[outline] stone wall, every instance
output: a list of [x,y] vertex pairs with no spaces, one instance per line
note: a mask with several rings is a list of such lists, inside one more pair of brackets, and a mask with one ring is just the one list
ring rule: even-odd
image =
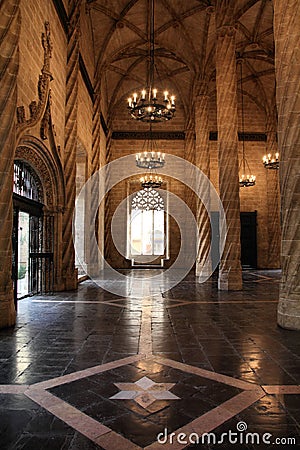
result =
[[[49,21],[52,44],[51,72],[53,77],[51,84],[51,92],[52,102],[51,109],[52,121],[56,135],[56,142],[63,150],[64,144],[65,102],[66,70],[67,44],[66,36],[58,17],[52,1],[40,2],[33,0],[23,0],[21,3],[21,21],[20,52],[20,64],[18,80],[18,106],[25,106],[26,116],[29,119],[29,113],[28,106],[34,100],[38,101],[38,92],[37,88],[39,76],[43,65],[43,49],[41,41],[41,35],[44,31],[44,22]],[[32,133],[38,137],[39,132],[38,128]]]
[[[242,212],[252,212],[257,211],[257,258],[258,268],[278,268],[277,262],[268,259],[268,247],[269,241],[268,224],[267,182],[270,175],[268,170],[263,167],[262,158],[267,152],[267,144],[263,141],[245,141],[245,155],[251,170],[256,177],[256,185],[252,187],[240,189],[240,208]],[[244,111],[245,133],[266,133],[266,114],[261,110],[252,102],[244,99]],[[217,141],[210,141],[210,168],[211,180],[217,190],[219,189],[218,184],[218,164]],[[210,129],[215,131],[217,128],[216,122],[215,99],[213,94],[210,99],[210,109],[209,113],[210,125]],[[239,130],[242,131],[241,106],[239,103]],[[239,140],[239,162],[242,158],[242,149],[243,143]],[[280,239],[280,233],[277,238]]]
[[[111,222],[111,218],[119,205],[128,194],[128,184],[136,182],[142,175],[146,173],[141,170],[140,175],[134,176],[119,183],[110,191],[109,195],[110,215],[109,222],[105,224],[106,233],[109,235],[106,241],[106,247],[105,251],[108,262],[114,267],[119,268],[126,267],[130,267],[130,261],[125,259],[117,250],[113,244],[110,230]],[[132,158],[135,158],[135,154],[141,151],[144,144],[144,140],[119,140],[113,139],[111,145],[111,161],[126,155],[132,155]],[[175,260],[179,251],[180,241],[180,236],[178,227],[171,217],[169,223],[169,237],[171,235],[169,251],[170,257],[164,266],[169,267]],[[164,140],[155,141],[160,152],[172,154],[182,158],[184,157],[184,141]],[[175,194],[183,200],[185,200],[185,188],[183,184],[176,180],[169,177],[164,177],[165,184],[161,187],[164,189],[167,187],[169,191]],[[124,230],[124,239],[126,239],[126,230]],[[155,125],[155,130],[158,128]]]
[[[267,191],[268,170],[265,169],[262,163],[262,157],[267,151],[265,141],[245,141],[245,154],[251,170],[256,176],[256,186],[240,189],[240,204],[241,212],[252,212],[257,211],[257,260],[258,268],[272,268],[276,267],[268,257],[269,236],[268,231],[268,214]],[[266,133],[266,117],[265,112],[259,109],[257,105],[249,100],[244,100],[245,133]],[[110,161],[129,154],[134,155],[141,150],[144,144],[143,140],[113,140],[111,146]],[[113,122],[113,130],[132,131],[149,131],[149,125],[138,123],[124,114],[124,108],[119,118]],[[218,180],[218,162],[217,141],[211,139],[209,143],[210,153],[210,170],[211,180],[217,191],[219,187]],[[166,262],[166,266],[170,265],[176,258],[179,250],[180,236],[179,230],[173,219],[170,219],[170,260]],[[129,263],[118,252],[114,247],[110,236],[106,243],[106,254],[109,262],[115,267],[128,267]],[[184,158],[184,141],[171,141],[158,140],[159,150],[179,156]],[[110,218],[117,207],[126,196],[126,181],[112,190],[109,196],[109,203],[111,207]],[[188,203],[191,192],[176,180],[168,179],[168,189]],[[153,125],[153,131],[184,131],[184,124],[181,116],[177,121]],[[217,131],[216,114],[216,100],[213,92],[210,97],[209,108],[209,127],[211,131]],[[242,131],[241,107],[239,103],[239,130]],[[241,162],[243,142],[239,140],[239,159]],[[110,234],[110,219],[106,227],[106,232]]]
[[[112,189],[109,196],[110,214],[109,222],[105,224],[105,229],[108,236],[106,240],[105,252],[108,262],[114,267],[130,267],[130,261],[125,259],[117,250],[113,244],[110,230],[111,222],[111,218],[118,206],[127,195],[128,189],[128,183],[138,180],[140,175],[139,175],[127,180]],[[126,100],[124,97],[124,103],[119,105],[118,116],[114,117],[111,126],[114,131],[149,132],[149,124],[140,123],[131,118],[126,108]],[[113,139],[111,144],[110,161],[126,155],[131,155],[135,159],[135,154],[144,150],[145,141],[137,139],[127,139],[121,140]],[[170,122],[166,122],[153,124],[153,131],[164,132],[181,132],[185,130],[185,114],[179,98],[176,102],[176,115]],[[173,218],[169,216],[168,221],[169,247],[169,257],[164,264],[166,268],[174,263],[180,249],[181,241],[180,232],[178,226]],[[157,151],[185,158],[184,140],[173,140],[170,135],[170,139],[160,139],[156,141]],[[184,201],[188,201],[187,196],[191,195],[190,191],[186,189],[184,185],[177,180],[165,176],[162,189],[167,189]],[[141,170],[140,174],[147,174]],[[186,220],[183,216],[181,220]],[[126,239],[126,229],[124,236]]]
[[[61,147],[61,156],[63,161],[65,122],[67,39],[52,2],[43,3],[32,0],[23,0],[21,4],[22,23],[20,45],[20,70],[18,80],[18,105],[24,105],[28,116],[30,102],[37,99],[37,84],[43,61],[43,51],[40,43],[45,21],[49,21],[53,45],[51,67],[53,78],[51,85],[52,101],[51,110],[57,145]],[[257,178],[256,187],[240,190],[241,211],[257,211],[258,257],[258,266],[262,268],[267,267],[270,262],[267,257],[268,243],[268,217],[266,192],[267,182],[267,173],[260,160],[266,151],[264,142],[246,142],[245,146],[247,159]],[[87,176],[91,173],[92,129],[93,104],[81,75],[78,81],[78,118],[77,127],[78,139],[87,155]],[[149,131],[149,125],[138,123],[131,119],[126,109],[126,98],[123,103],[119,102],[112,111],[102,111],[111,131]],[[81,29],[79,46],[89,76],[93,85],[94,63],[92,53],[92,40],[90,36],[90,21],[89,14],[82,4],[80,24]],[[126,195],[128,180],[111,190],[109,197],[110,211],[105,225],[103,205],[99,219],[99,241],[103,240],[104,230],[109,234],[110,220],[118,205]],[[245,99],[245,131],[265,133],[266,114],[249,100]],[[144,141],[138,140],[118,140],[112,139],[109,160],[113,160],[122,156],[140,151]],[[177,102],[177,115],[170,123],[155,124],[154,131],[185,131],[185,118],[186,114],[179,98]],[[170,219],[169,230],[171,238],[169,265],[175,260],[178,252],[180,240],[179,230],[173,219]],[[160,151],[184,157],[184,142],[176,140],[159,140]],[[218,191],[218,166],[217,141],[210,141],[210,171],[212,181]],[[111,239],[109,236],[106,240],[106,252],[109,262],[115,267],[123,267],[128,264],[113,248]],[[217,130],[216,100],[213,82],[210,87],[209,118],[209,128],[212,132]],[[168,188],[186,202],[191,193],[179,182],[168,178]],[[106,150],[107,138],[102,128],[100,140],[100,167],[106,163]],[[99,94],[100,104],[105,105],[105,85],[106,81],[104,76]],[[38,137],[39,131],[38,126],[31,132]],[[239,141],[239,153],[241,157],[242,143]],[[239,129],[241,129],[241,115],[239,115]]]
[[[24,106],[26,118],[29,118],[29,104],[33,101],[38,101],[38,82],[43,64],[43,49],[40,35],[44,32],[44,23],[49,21],[52,45],[52,55],[50,63],[51,72],[53,79],[50,84],[51,94],[51,122],[54,134],[54,143],[49,138],[42,141],[51,153],[53,149],[53,144],[57,147],[61,165],[65,166],[69,156],[65,156],[65,146],[66,134],[65,130],[66,112],[67,55],[68,43],[66,31],[62,25],[52,1],[44,2],[38,2],[31,0],[22,0],[21,5],[21,11],[20,62],[18,81],[18,95],[17,102],[18,106]],[[74,150],[77,154],[75,161],[77,168],[78,178],[76,183],[78,192],[80,186],[88,177],[91,171],[90,165],[92,146],[93,103],[85,82],[79,71],[78,80],[78,90],[76,124],[77,144]],[[94,63],[92,53],[87,50],[93,46],[89,26],[89,18],[83,2],[81,6],[80,35],[79,50],[86,55],[84,59],[87,73],[93,86]],[[34,139],[41,140],[40,129],[40,122],[27,131]],[[64,289],[63,273],[59,273],[59,280],[54,282],[57,289]],[[84,240],[82,246],[88,263],[89,257],[88,240]],[[62,250],[62,238],[59,234],[58,238],[59,244]],[[83,232],[89,225],[85,219]],[[66,171],[62,177],[64,182],[66,178]]]

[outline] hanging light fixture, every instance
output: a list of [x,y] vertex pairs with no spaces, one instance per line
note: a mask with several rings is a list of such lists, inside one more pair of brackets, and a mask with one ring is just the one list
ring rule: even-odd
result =
[[140,178],[141,186],[144,188],[153,188],[151,189],[160,188],[162,184],[162,182],[163,182],[161,177],[157,175],[149,174],[151,175],[146,175]]
[[149,128],[149,132],[148,139],[146,139],[143,145],[142,151],[136,154],[136,164],[138,168],[150,170],[161,168],[165,165],[165,153],[158,151],[158,147],[155,140],[153,138],[152,125],[150,122]]
[[248,175],[242,174],[240,177],[239,181],[240,187],[250,187],[255,185],[256,181],[256,176],[247,174]]
[[277,151],[274,156],[270,153],[266,155],[263,156],[263,163],[265,168],[270,169],[278,170],[279,168],[279,154]]
[[241,93],[242,97],[241,101],[242,111],[242,158],[239,169],[239,183],[240,187],[250,187],[255,185],[256,181],[256,176],[252,174],[248,163],[246,159],[245,152],[245,142],[244,119],[244,107],[243,96],[242,73],[242,60],[237,61],[240,65],[240,73]]
[[151,150],[147,150],[143,151],[140,153],[136,154],[136,166],[142,169],[155,169],[163,167],[165,163],[165,154],[160,152],[153,151],[152,147]]
[[158,96],[158,91],[154,86],[154,71],[155,67],[154,54],[154,4],[155,0],[150,0],[150,8],[151,12],[150,19],[150,37],[149,44],[148,67],[148,84],[146,88],[142,90],[140,94],[136,92],[132,94],[132,97],[128,98],[128,108],[131,115],[134,119],[144,122],[160,122],[169,120],[173,118],[176,110],[175,103],[175,95],[169,95],[169,91],[165,90],[160,100]]
[[160,151],[158,151],[158,147],[155,140],[153,138],[152,129],[152,125],[150,122],[149,131],[149,136],[145,141],[141,152],[136,154],[136,165],[140,168],[148,171],[148,175],[145,175],[139,179],[143,188],[156,188],[160,187],[162,183],[162,179],[160,176],[156,175],[155,170],[163,167],[165,163],[165,154]]

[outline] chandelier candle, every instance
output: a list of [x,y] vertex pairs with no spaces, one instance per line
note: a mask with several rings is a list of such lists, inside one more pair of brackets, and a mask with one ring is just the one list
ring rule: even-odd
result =
[[272,169],[276,170],[279,169],[279,154],[278,152],[273,155],[270,152],[268,155],[264,155],[263,160],[264,167],[268,169]]
[[155,44],[154,15],[154,0],[151,0],[150,34],[148,53],[148,71],[147,76],[148,80],[146,89],[142,89],[140,96],[135,92],[128,99],[128,109],[132,118],[144,122],[159,122],[171,120],[174,116],[176,110],[175,103],[175,95],[169,95],[169,93],[166,89],[160,99],[158,96],[159,90],[153,87],[154,83],[154,69],[158,70],[154,60]]

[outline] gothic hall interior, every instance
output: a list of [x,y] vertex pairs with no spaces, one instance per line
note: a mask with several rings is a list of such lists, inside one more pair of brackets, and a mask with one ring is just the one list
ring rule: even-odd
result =
[[0,9],[0,449],[102,450],[159,449],[248,449],[300,447],[300,229],[299,225],[300,193],[300,0],[1,0]]

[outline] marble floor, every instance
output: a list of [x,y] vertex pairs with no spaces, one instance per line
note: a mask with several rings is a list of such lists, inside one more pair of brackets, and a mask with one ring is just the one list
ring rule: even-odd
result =
[[[0,449],[62,449],[88,450],[95,449],[119,450],[142,449],[247,449],[300,447],[300,333],[279,328],[276,323],[276,313],[280,273],[276,271],[243,271],[244,289],[240,292],[218,292],[216,278],[199,285],[192,274],[170,290],[159,295],[141,298],[121,297],[104,290],[90,281],[82,282],[77,292],[67,292],[46,296],[35,296],[19,301],[17,323],[15,328],[0,330]],[[136,272],[143,277],[143,270]]]

